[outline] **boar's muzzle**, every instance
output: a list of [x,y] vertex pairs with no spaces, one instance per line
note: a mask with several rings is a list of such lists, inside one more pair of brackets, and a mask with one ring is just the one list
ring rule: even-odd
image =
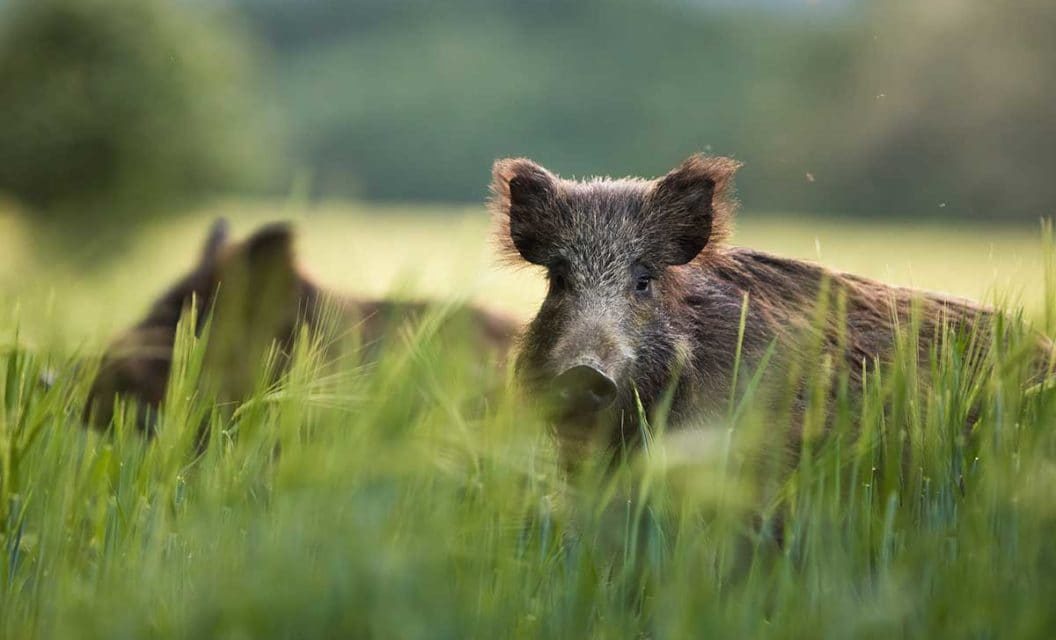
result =
[[553,381],[554,389],[561,413],[568,415],[577,415],[581,416],[595,414],[611,406],[615,400],[618,392],[616,383],[612,378],[593,366],[584,363],[571,367],[559,374]]

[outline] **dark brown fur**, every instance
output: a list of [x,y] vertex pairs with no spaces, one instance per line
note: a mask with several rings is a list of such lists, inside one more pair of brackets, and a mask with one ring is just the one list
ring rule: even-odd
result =
[[[219,220],[211,231],[197,265],[153,303],[145,318],[114,340],[105,353],[90,391],[85,413],[92,425],[104,429],[112,419],[115,396],[137,401],[140,407],[140,427],[147,427],[151,415],[165,399],[178,323],[194,300],[199,310],[195,334],[200,334],[211,316],[210,335],[205,358],[219,378],[218,394],[225,400],[236,400],[252,389],[263,357],[274,342],[282,353],[289,354],[299,326],[318,331],[325,319],[320,310],[336,307],[341,325],[360,333],[362,362],[376,360],[385,348],[386,340],[394,326],[423,317],[431,308],[427,302],[339,297],[320,288],[296,268],[292,231],[284,224],[265,226],[240,243],[228,242],[226,224]],[[444,326],[482,355],[484,360],[500,367],[519,327],[510,317],[473,307],[464,307],[444,318]]]
[[[994,312],[983,305],[938,294],[890,286],[806,262],[726,245],[733,215],[732,179],[740,163],[728,159],[694,156],[659,180],[624,179],[563,180],[527,159],[501,160],[494,166],[491,203],[499,245],[507,257],[545,267],[550,284],[548,294],[522,341],[517,367],[528,391],[536,397],[551,396],[554,378],[578,365],[588,365],[614,381],[619,392],[613,405],[594,415],[554,413],[557,430],[571,455],[598,438],[616,448],[638,441],[637,397],[651,416],[675,379],[669,423],[673,428],[718,416],[728,405],[743,306],[747,299],[742,350],[744,380],[774,343],[770,379],[786,374],[813,339],[819,345],[816,357],[841,357],[853,388],[861,389],[863,372],[890,359],[898,333],[908,331],[912,318],[918,318],[920,356],[925,358],[945,329],[990,331]],[[830,305],[819,323],[814,316],[819,304]],[[802,398],[795,398],[790,411],[802,410]]]

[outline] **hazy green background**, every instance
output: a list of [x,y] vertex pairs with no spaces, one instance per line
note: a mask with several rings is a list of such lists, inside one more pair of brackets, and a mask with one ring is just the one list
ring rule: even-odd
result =
[[[565,175],[662,173],[693,151],[730,154],[744,161],[736,242],[899,283],[1025,307],[1051,334],[1056,258],[1042,251],[1038,218],[1056,213],[1056,6],[1049,2],[764,0],[684,1],[334,0],[0,0],[0,637],[340,637],[465,638],[1051,637],[1054,622],[1056,398],[1050,388],[1023,392],[1029,363],[1012,340],[991,351],[993,371],[974,381],[954,351],[937,353],[924,391],[912,340],[858,399],[838,392],[831,439],[806,443],[800,465],[788,473],[753,463],[775,445],[775,423],[748,394],[715,427],[655,446],[597,486],[566,481],[543,423],[513,394],[498,393],[484,408],[461,352],[408,322],[376,366],[357,367],[356,353],[335,372],[307,348],[278,386],[263,385],[232,413],[199,391],[205,343],[183,335],[158,437],[149,442],[120,418],[106,435],[81,428],[93,354],[193,262],[212,218],[230,217],[236,236],[275,218],[295,221],[303,269],[341,292],[467,298],[529,316],[544,286],[538,273],[496,266],[482,203],[493,158],[524,153]],[[831,362],[811,355],[787,392],[825,398]],[[779,550],[750,522],[757,513],[785,515],[786,542]],[[205,421],[212,427],[204,450],[193,441]],[[966,434],[966,415],[979,401],[984,409]],[[827,417],[811,408],[806,425]]]
[[0,4],[0,187],[32,205],[94,211],[93,219],[115,220],[121,208],[134,220],[197,195],[241,193],[414,202],[479,202],[485,195],[488,167],[496,156],[527,155],[566,175],[662,173],[692,151],[733,155],[746,163],[739,183],[748,210],[886,217],[1033,221],[1056,212],[1056,73],[1056,6],[1043,2],[782,0],[708,2],[703,0],[528,0],[358,0],[230,0],[225,3],[165,0],[8,0]]
[[251,34],[271,52],[263,79],[285,125],[291,168],[304,170],[314,193],[390,199],[475,201],[482,196],[484,170],[497,155],[528,154],[564,174],[658,174],[695,150],[733,155],[747,163],[741,179],[743,200],[750,209],[823,212],[844,216],[877,215],[1034,219],[1055,212],[1056,80],[1056,6],[1041,2],[772,0],[709,2],[704,0],[462,1],[397,0],[364,2],[239,0],[233,3]]
[[239,232],[276,217],[297,219],[304,263],[319,279],[343,291],[386,294],[396,286],[422,296],[462,295],[528,315],[538,300],[541,284],[534,274],[495,268],[482,207],[493,159],[526,154],[565,175],[657,175],[695,151],[733,155],[746,163],[738,179],[743,205],[736,242],[807,258],[893,282],[992,299],[994,291],[1037,308],[1040,299],[1038,219],[1056,213],[1056,39],[1056,10],[1043,3],[758,0],[745,2],[582,0],[578,1],[234,0],[224,3],[158,0],[0,0],[0,288],[26,336],[45,334],[62,341],[98,340],[137,316],[151,297],[189,265],[212,217],[231,216]]

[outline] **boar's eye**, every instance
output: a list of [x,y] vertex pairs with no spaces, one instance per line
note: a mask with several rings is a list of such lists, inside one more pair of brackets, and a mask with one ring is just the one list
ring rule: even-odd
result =
[[651,293],[653,284],[654,276],[643,266],[637,264],[633,271],[635,292],[640,295],[646,295]]
[[565,267],[559,264],[551,267],[548,272],[548,276],[551,288],[555,291],[562,291],[566,289],[568,284],[568,280]]

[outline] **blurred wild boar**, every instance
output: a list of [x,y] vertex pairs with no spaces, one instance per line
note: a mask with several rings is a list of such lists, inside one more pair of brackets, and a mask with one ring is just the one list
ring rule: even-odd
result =
[[[277,343],[280,356],[288,356],[301,326],[318,331],[327,320],[326,308],[336,309],[340,325],[359,331],[361,361],[376,360],[384,351],[390,332],[400,324],[422,318],[431,309],[427,302],[364,299],[333,296],[312,282],[297,269],[294,253],[292,231],[285,223],[263,227],[241,242],[230,242],[226,223],[221,219],[213,225],[195,267],[153,303],[145,318],[115,339],[106,350],[90,390],[85,412],[88,423],[102,429],[112,421],[115,397],[137,401],[137,425],[144,430],[151,426],[152,416],[166,395],[178,323],[194,301],[198,309],[195,332],[198,336],[211,321],[205,357],[216,378],[219,400],[238,400],[251,391],[266,353]],[[482,355],[480,361],[500,367],[519,327],[512,319],[496,313],[467,306],[443,317],[442,336],[469,343],[465,346]]]
[[[990,331],[994,311],[977,304],[932,293],[894,287],[812,264],[726,244],[735,207],[731,183],[740,163],[730,159],[696,155],[660,179],[620,179],[564,180],[528,159],[503,159],[494,164],[491,207],[501,248],[511,259],[545,267],[549,285],[545,300],[524,334],[515,368],[530,396],[548,399],[564,455],[573,457],[597,445],[618,451],[640,444],[639,400],[647,416],[653,416],[665,393],[671,393],[667,426],[673,428],[723,418],[733,392],[733,371],[739,348],[742,383],[767,357],[769,382],[780,382],[801,355],[803,340],[812,336],[821,344],[813,368],[826,358],[842,360],[853,388],[861,389],[864,372],[891,357],[900,325],[904,331],[912,319],[919,323],[920,358],[925,358],[945,329]],[[796,425],[807,400],[800,389],[787,407]],[[824,298],[830,303],[819,325],[815,313]],[[787,444],[798,443],[801,426],[792,426]]]

